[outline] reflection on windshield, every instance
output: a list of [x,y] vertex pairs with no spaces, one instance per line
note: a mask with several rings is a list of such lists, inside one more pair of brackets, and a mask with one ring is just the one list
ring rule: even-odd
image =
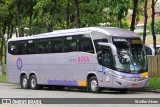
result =
[[125,64],[126,62],[126,64],[130,62],[131,62],[131,58],[130,58],[128,50],[124,49],[121,49],[119,52],[119,59],[122,64]]
[[119,71],[121,71],[129,73],[137,73],[142,72],[142,71],[147,69],[146,66],[147,65],[146,62],[146,56],[143,45],[141,44],[129,44],[129,42],[125,41],[127,42],[114,42],[115,46],[117,47],[117,51],[118,55],[116,56],[115,57],[115,68]]

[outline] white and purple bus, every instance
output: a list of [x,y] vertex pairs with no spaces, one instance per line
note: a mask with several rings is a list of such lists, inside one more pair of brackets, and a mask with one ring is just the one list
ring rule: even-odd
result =
[[135,33],[131,31],[118,28],[106,27],[89,27],[87,28],[79,28],[75,29],[59,30],[48,33],[41,34],[27,37],[13,38],[8,40],[7,63],[7,78],[9,82],[21,84],[21,88],[26,89],[37,89],[41,86],[45,85],[57,87],[73,86],[82,87],[86,87],[89,92],[98,92],[102,89],[115,89],[122,90],[142,88],[148,85],[148,74],[146,53],[145,48],[140,38]]

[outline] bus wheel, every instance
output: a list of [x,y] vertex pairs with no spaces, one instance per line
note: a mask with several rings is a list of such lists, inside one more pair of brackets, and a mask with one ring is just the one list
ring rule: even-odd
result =
[[30,88],[35,90],[38,89],[39,89],[39,87],[37,83],[37,79],[35,75],[32,75],[30,78]]
[[89,80],[88,82],[88,86],[89,92],[96,93],[100,92],[100,91],[97,78],[95,77],[97,76],[92,76]]
[[26,75],[24,75],[19,79],[21,79],[20,82],[22,90],[23,89],[29,89],[29,80],[28,80]]

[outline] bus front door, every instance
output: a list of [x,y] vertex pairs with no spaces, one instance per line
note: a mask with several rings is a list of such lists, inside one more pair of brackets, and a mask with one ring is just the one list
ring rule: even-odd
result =
[[110,47],[106,46],[102,46],[100,54],[98,54],[98,57],[97,55],[99,62],[99,63],[102,68],[103,76],[102,74],[103,82],[103,86],[106,87],[112,87],[112,74],[111,76],[109,72],[112,72],[113,64],[112,52]]

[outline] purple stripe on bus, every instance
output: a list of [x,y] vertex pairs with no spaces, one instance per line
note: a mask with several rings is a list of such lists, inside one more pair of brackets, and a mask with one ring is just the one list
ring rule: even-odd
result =
[[71,81],[57,80],[48,80],[47,83],[48,81],[48,85],[64,85],[73,86],[77,86],[77,82],[75,81]]
[[141,74],[130,74],[119,72],[118,73],[117,71],[118,75],[120,75],[126,78],[140,78],[141,76]]

